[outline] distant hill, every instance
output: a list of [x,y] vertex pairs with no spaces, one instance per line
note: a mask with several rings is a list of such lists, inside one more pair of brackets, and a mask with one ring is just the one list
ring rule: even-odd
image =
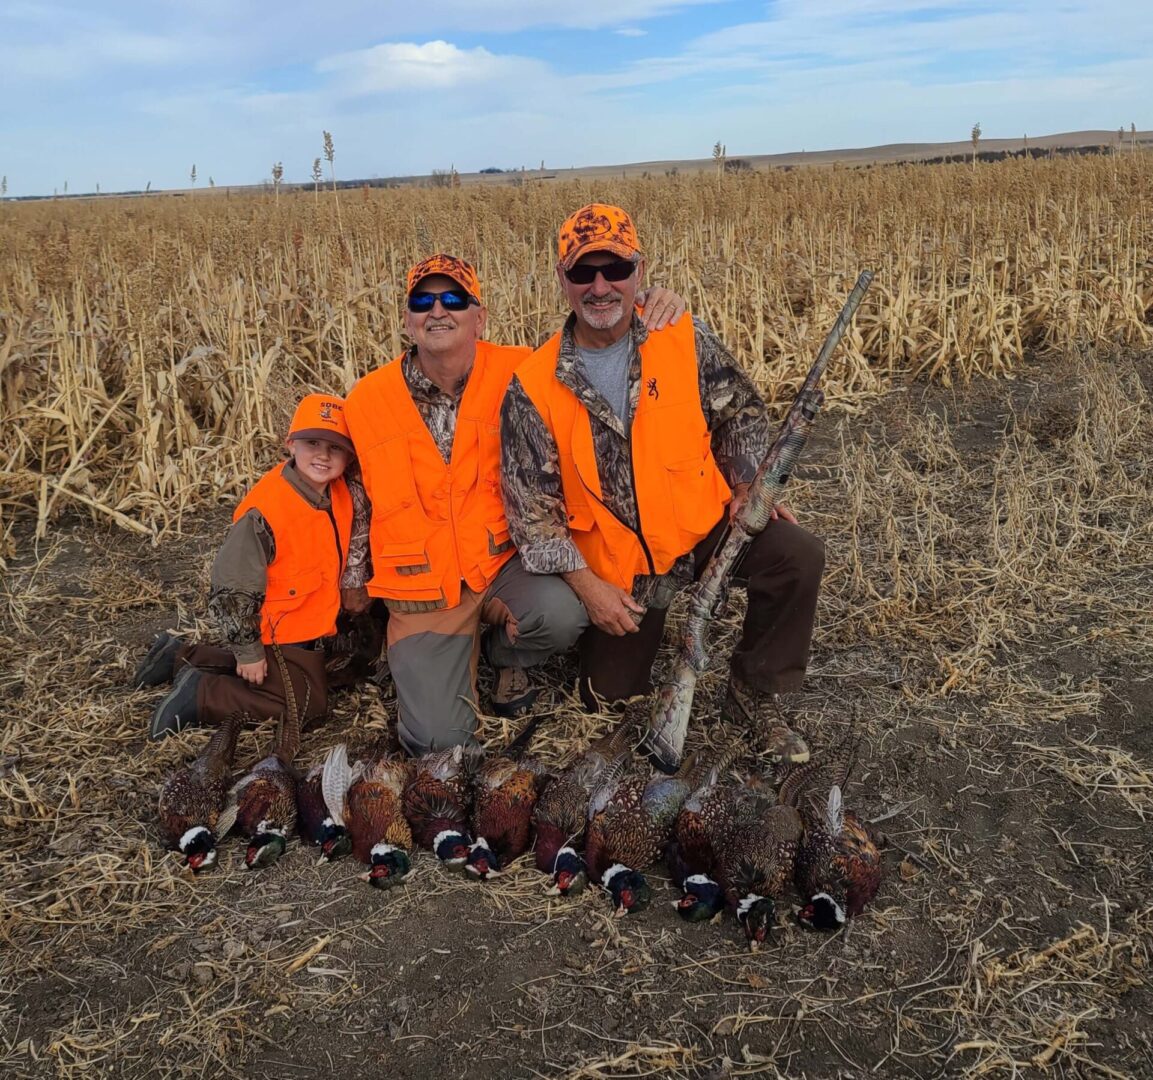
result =
[[[896,143],[870,147],[755,155],[728,155],[729,170],[811,167],[827,167],[836,164],[855,166],[904,162],[928,162],[970,158],[973,149],[970,139],[943,143]],[[1124,152],[1153,147],[1153,131],[1126,132],[1119,143],[1117,129],[1080,131],[1007,139],[980,138],[977,156],[985,161],[1026,153],[1040,157],[1051,153],[1110,152],[1119,147]],[[457,174],[462,184],[492,184],[577,178],[658,176],[673,172],[690,173],[716,170],[716,161],[709,157],[696,159],[673,159],[565,168],[507,169],[488,167],[479,172]],[[273,190],[270,180],[264,184],[223,186],[207,188],[72,194],[58,197],[73,199],[168,195],[210,197],[221,194]],[[449,169],[434,169],[430,174],[338,180],[336,186],[341,189],[415,185],[450,186],[454,177]],[[283,183],[280,191],[312,190],[312,183]],[[26,196],[11,200],[50,198],[55,196]]]

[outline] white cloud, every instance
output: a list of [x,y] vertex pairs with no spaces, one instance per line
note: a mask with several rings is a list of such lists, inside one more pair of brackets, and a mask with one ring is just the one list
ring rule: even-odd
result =
[[396,91],[424,92],[490,83],[542,73],[546,69],[539,62],[515,56],[499,56],[482,47],[464,50],[442,39],[421,44],[403,42],[382,44],[366,49],[341,54],[323,59],[316,64],[317,72],[333,76],[332,91],[338,95],[384,93]]
[[626,37],[641,37],[646,36],[647,31],[636,27],[622,27],[613,31],[618,35]]

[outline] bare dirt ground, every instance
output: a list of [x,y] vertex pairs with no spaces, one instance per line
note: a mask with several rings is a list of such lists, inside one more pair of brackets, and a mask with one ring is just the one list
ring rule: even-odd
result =
[[[1149,966],[1153,937],[1151,669],[1153,518],[1153,356],[1115,355],[1035,363],[1011,382],[896,390],[855,415],[825,416],[791,499],[805,522],[828,539],[829,565],[808,689],[796,711],[818,753],[856,716],[867,736],[849,801],[889,835],[885,882],[874,906],[845,937],[816,937],[789,921],[766,952],[747,953],[733,923],[686,927],[665,902],[618,922],[596,889],[571,902],[543,897],[543,879],[527,864],[487,886],[452,877],[422,855],[409,885],[385,894],[367,888],[348,861],[325,867],[296,842],[272,871],[249,873],[233,840],[215,871],[194,879],[158,843],[154,799],[163,774],[204,745],[202,731],[150,746],[143,731],[157,693],[129,691],[126,681],[153,631],[165,627],[210,634],[199,618],[212,551],[229,517],[225,507],[187,523],[187,535],[153,550],[127,534],[76,521],[12,561],[3,581],[0,778],[0,1075],[491,1077],[711,1077],[1153,1077]],[[392,705],[369,686],[338,696],[330,723],[305,737],[307,761],[341,738],[361,746],[392,722]],[[547,668],[549,719],[533,745],[554,760],[608,723],[580,715],[566,692],[572,668],[558,661]],[[724,642],[699,697],[702,714],[713,712],[724,681]],[[241,758],[250,762],[269,735],[246,733]],[[488,719],[482,733],[499,743],[508,733]],[[675,898],[657,870],[659,901]]]

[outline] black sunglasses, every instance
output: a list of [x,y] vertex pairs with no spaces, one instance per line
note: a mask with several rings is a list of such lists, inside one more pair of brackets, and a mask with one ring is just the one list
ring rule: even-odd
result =
[[617,282],[625,280],[631,276],[635,270],[637,264],[630,260],[619,259],[603,264],[576,263],[573,267],[565,270],[565,276],[572,283],[578,285],[591,285],[599,272],[607,282]]
[[442,292],[419,291],[411,293],[407,299],[407,309],[414,313],[426,313],[432,310],[438,299],[445,310],[453,312],[465,311],[471,304],[479,306],[479,302],[466,292],[458,290],[447,290]]

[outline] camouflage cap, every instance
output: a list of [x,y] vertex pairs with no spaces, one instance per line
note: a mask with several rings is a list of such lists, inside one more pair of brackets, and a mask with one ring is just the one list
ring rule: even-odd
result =
[[641,254],[637,233],[631,218],[627,212],[617,206],[595,203],[581,208],[567,218],[560,228],[558,239],[558,257],[562,269],[568,270],[584,255],[598,251],[608,251],[628,259]]
[[435,275],[447,276],[456,282],[478,302],[482,302],[478,277],[474,267],[465,260],[443,253],[439,253],[422,260],[408,271],[406,294],[410,295],[423,278]]

